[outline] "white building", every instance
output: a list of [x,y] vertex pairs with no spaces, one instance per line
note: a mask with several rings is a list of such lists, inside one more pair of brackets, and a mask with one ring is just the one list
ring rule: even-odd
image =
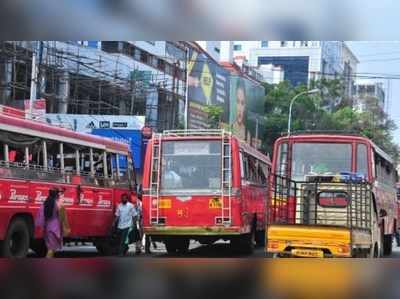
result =
[[377,81],[374,79],[358,79],[355,83],[355,110],[362,112],[366,110],[366,106],[365,103],[366,99],[371,98],[375,98],[379,106],[382,110],[385,110],[386,96],[384,85],[382,82]]
[[[196,41],[198,45],[210,55],[211,55],[214,60],[219,61],[221,60],[221,41]],[[224,55],[228,55],[225,53],[229,53],[229,49],[232,47],[228,44],[224,43],[225,50],[224,51]]]
[[344,42],[340,41],[234,41],[233,49],[234,51],[234,56],[244,56],[248,59],[251,66],[258,67],[264,65],[270,65],[279,66],[283,69],[284,75],[284,79],[290,81],[293,85],[304,84],[308,84],[311,80],[321,78],[322,76],[331,77],[342,75],[346,80],[346,89],[347,95],[351,95],[352,86],[354,82],[352,74],[356,72],[358,60]]

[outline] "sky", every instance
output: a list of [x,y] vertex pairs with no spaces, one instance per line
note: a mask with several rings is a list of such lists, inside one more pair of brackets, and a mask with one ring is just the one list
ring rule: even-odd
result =
[[376,79],[383,82],[386,88],[386,98],[389,102],[388,108],[388,112],[391,118],[396,122],[398,129],[393,134],[395,141],[400,145],[400,64],[400,41],[381,41],[377,42],[370,41],[366,42],[347,42],[347,43],[360,62],[357,68],[357,73],[369,73],[378,74],[382,78]]

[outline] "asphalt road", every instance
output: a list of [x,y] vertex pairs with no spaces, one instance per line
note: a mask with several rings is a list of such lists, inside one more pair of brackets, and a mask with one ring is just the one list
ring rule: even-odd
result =
[[[203,246],[196,242],[192,241],[191,243],[189,252],[181,257],[210,258],[261,258],[265,256],[263,248],[255,248],[253,255],[239,255],[233,252],[227,242],[221,242],[207,246]],[[85,245],[79,244],[78,245],[72,244],[69,246],[64,246],[63,250],[56,253],[56,258],[90,258],[101,257],[97,252],[96,248],[89,243]],[[145,254],[135,255],[135,246],[131,244],[128,257],[137,258],[160,258],[177,257],[175,256],[171,256],[166,253],[165,246],[161,243],[157,243],[157,249],[151,248],[152,252],[151,254]],[[393,254],[387,258],[400,258],[400,248],[393,245]],[[29,256],[35,259],[35,256],[32,252]]]

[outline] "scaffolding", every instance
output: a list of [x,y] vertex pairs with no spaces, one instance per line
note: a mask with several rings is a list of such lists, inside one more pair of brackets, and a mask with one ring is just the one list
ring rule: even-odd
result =
[[[155,68],[150,72],[139,71],[138,62],[123,54],[111,54],[101,50],[82,46],[74,42],[43,41],[39,42],[25,42],[3,41],[0,45],[0,104],[16,107],[23,105],[23,101],[30,98],[31,75],[32,65],[32,54],[35,50],[38,64],[37,93],[36,98],[46,98],[46,113],[62,113],[104,115],[146,115],[147,121],[154,130],[177,129],[179,121],[179,104],[183,99],[182,93],[183,83],[178,77],[169,75]],[[183,63],[175,61],[175,66],[180,67]]]

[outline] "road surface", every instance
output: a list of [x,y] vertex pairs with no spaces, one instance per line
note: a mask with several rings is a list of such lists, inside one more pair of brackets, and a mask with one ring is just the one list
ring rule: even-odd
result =
[[[232,252],[228,242],[221,242],[207,246],[203,246],[196,242],[192,241],[190,245],[190,249],[188,253],[183,256],[184,257],[218,258],[259,258],[264,257],[264,248],[255,248],[253,255],[239,255]],[[71,244],[71,246],[64,246],[63,250],[55,254],[57,258],[87,258],[100,257],[95,247],[89,243],[86,245],[78,244],[78,246]],[[152,249],[152,254],[147,254],[135,255],[135,249],[134,245],[131,245],[128,255],[129,257],[152,258],[158,258],[173,257],[166,254],[165,246],[161,243],[157,243],[157,249]],[[394,245],[393,248],[393,254],[388,258],[400,258],[400,248]],[[35,258],[35,256],[32,252],[29,256]]]

